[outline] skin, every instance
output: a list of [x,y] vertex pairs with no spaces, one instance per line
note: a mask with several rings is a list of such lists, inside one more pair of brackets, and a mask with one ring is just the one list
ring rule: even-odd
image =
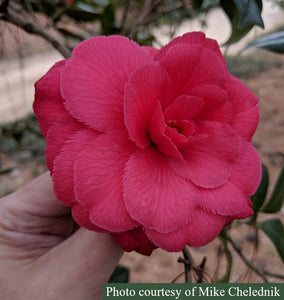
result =
[[0,296],[2,300],[34,299],[41,300],[72,299],[76,300],[101,299],[101,293],[102,283],[107,282],[122,254],[122,250],[109,235],[91,232],[77,226],[71,217],[70,208],[66,207],[57,200],[53,192],[50,176],[46,172],[27,185],[0,200]]

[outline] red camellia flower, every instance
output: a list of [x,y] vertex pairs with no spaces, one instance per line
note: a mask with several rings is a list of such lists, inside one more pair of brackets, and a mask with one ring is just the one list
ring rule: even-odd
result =
[[259,118],[258,99],[237,79],[230,75],[216,41],[206,38],[202,32],[192,32],[176,38],[160,50],[149,47],[142,47],[123,36],[95,37],[82,42],[74,49],[72,58],[58,62],[36,84],[34,108],[41,130],[47,142],[46,157],[53,181],[56,195],[61,202],[72,207],[72,215],[79,225],[98,232],[110,233],[122,248],[127,251],[135,250],[144,254],[150,254],[157,246],[169,251],[179,251],[186,245],[200,247],[214,239],[226,224],[237,218],[244,218],[252,214],[250,197],[259,185],[261,174],[260,158],[251,143]]

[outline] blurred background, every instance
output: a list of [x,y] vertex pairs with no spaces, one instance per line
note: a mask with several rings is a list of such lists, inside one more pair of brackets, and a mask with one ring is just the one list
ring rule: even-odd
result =
[[[143,45],[149,45],[160,48],[174,37],[190,31],[204,31],[207,36],[217,40],[226,59],[230,72],[240,78],[260,99],[261,119],[253,142],[259,153],[268,173],[264,180],[265,192],[255,197],[256,204],[254,220],[244,223],[233,223],[229,229],[232,242],[226,237],[217,239],[205,247],[190,250],[197,267],[205,255],[207,258],[202,281],[256,282],[284,282],[283,262],[284,256],[283,204],[284,184],[283,174],[284,132],[284,0],[185,0],[181,1],[165,0],[40,0],[26,1],[0,0],[0,196],[6,195],[47,170],[44,155],[45,142],[41,135],[32,111],[32,105],[34,94],[34,83],[57,61],[71,55],[72,48],[81,41],[95,35],[123,34]],[[135,253],[126,253],[120,263],[128,268],[127,277],[130,282],[171,282],[182,272],[184,267],[176,261],[181,254],[157,250],[148,258]],[[184,280],[181,276],[178,281]],[[193,267],[192,273],[196,275]]]

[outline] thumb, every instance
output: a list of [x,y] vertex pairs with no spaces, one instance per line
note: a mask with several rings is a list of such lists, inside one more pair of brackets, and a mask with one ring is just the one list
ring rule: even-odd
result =
[[[57,297],[60,293],[64,296],[57,299],[100,299],[102,284],[108,281],[120,258],[123,252],[110,235],[88,231],[81,227],[77,232],[60,244],[43,255],[37,262],[43,266],[38,269],[46,269],[45,280],[54,281],[53,285],[57,291]],[[70,294],[71,298],[66,297]]]

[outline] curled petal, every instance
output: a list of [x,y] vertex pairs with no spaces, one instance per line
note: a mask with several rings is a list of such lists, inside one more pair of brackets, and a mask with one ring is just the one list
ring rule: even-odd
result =
[[157,105],[152,117],[151,121],[149,125],[149,133],[152,142],[158,150],[162,153],[180,160],[184,160],[174,142],[170,137],[165,134],[166,128],[165,121],[162,112],[161,107],[159,103],[157,103]]
[[182,120],[180,121],[174,121],[170,122],[175,125],[172,127],[166,126],[165,133],[172,141],[176,146],[177,148],[181,148],[192,142],[192,138],[196,138],[192,135],[196,132],[196,127],[193,121]]
[[125,88],[124,105],[124,114],[125,124],[131,139],[135,142],[137,146],[143,149],[151,144],[151,140],[149,139],[148,128],[154,112],[158,103],[161,103],[162,108],[167,107],[172,98],[171,95],[171,83],[166,72],[157,64],[149,64],[139,68],[132,74]]
[[35,84],[35,100],[33,104],[33,108],[37,118],[40,129],[44,137],[46,137],[47,132],[50,127],[65,110],[62,97],[60,91],[60,74],[63,67],[65,66],[66,60],[63,60],[58,62],[39,80]]

